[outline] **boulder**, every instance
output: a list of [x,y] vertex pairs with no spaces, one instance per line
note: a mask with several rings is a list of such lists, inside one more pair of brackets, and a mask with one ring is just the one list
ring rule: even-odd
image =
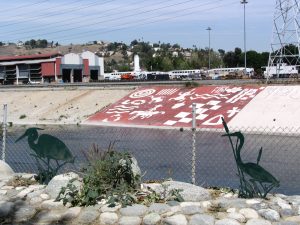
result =
[[0,180],[8,180],[14,175],[14,171],[12,169],[7,163],[2,160],[0,160]]
[[62,187],[64,187],[73,179],[77,179],[72,183],[75,185],[79,188],[80,186],[79,178],[78,174],[71,172],[69,173],[63,174],[53,177],[47,186],[45,190],[45,193],[49,195],[51,199],[55,199],[58,195]]
[[173,189],[178,189],[182,190],[180,193],[184,200],[190,202],[197,202],[201,201],[210,200],[211,198],[209,191],[201,187],[187,183],[175,181],[167,181],[163,183],[163,185],[167,185],[168,191],[169,191]]

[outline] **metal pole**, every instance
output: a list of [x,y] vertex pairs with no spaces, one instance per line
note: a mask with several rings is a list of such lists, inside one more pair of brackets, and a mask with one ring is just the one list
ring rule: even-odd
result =
[[209,55],[209,70],[211,67],[211,55],[210,57],[211,50],[211,46],[210,48],[211,44],[210,38],[211,40],[210,35],[210,31],[212,30],[211,27],[209,27],[205,30],[208,30],[209,36],[209,53],[208,51]]
[[3,135],[2,150],[2,160],[5,161],[6,155],[6,135],[7,119],[7,104],[4,104],[3,107],[3,122],[2,126],[3,130]]
[[245,72],[245,76],[247,73],[247,60],[246,45],[246,4],[248,3],[247,0],[242,0],[241,3],[242,4],[244,5],[244,56]]
[[194,102],[192,105],[192,184],[195,184],[196,182],[196,177],[195,179],[196,173],[195,169],[196,165],[196,105]]

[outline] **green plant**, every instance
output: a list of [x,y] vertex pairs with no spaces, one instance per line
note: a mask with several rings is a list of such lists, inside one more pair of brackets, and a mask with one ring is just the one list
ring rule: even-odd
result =
[[[67,189],[63,189],[59,194],[57,200],[63,200],[65,204],[69,202],[73,205],[78,205],[85,206],[97,204],[97,201],[104,199],[108,200],[109,206],[113,206],[118,203],[123,206],[130,205],[137,200],[133,196],[135,190],[139,187],[141,179],[140,174],[136,174],[133,168],[135,161],[129,153],[122,153],[113,150],[113,144],[110,144],[107,150],[103,150],[94,144],[90,150],[84,154],[89,163],[87,167],[83,169],[84,174],[82,187],[79,191],[70,184]],[[72,190],[73,194],[69,194]],[[76,198],[76,202],[72,200]],[[72,197],[70,202],[70,196]]]
[[19,119],[23,119],[27,117],[25,116],[27,115],[23,114],[19,117]]

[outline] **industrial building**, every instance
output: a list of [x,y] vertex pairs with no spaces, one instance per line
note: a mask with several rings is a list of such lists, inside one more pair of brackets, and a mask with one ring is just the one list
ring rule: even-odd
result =
[[61,83],[88,82],[91,80],[95,81],[104,79],[104,62],[103,58],[98,56],[91,52],[86,51],[80,54],[71,53],[64,55],[58,53],[38,54],[34,55],[12,56],[0,56],[0,83],[5,84],[18,84],[54,82]]

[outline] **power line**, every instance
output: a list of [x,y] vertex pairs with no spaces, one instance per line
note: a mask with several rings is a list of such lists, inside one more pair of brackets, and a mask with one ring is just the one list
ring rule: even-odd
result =
[[[143,20],[140,20],[141,23],[130,26],[120,27],[106,31],[102,31],[101,34],[104,34],[113,32],[121,30],[133,28],[138,27],[149,24],[157,23],[162,21],[161,19],[156,20],[154,21],[150,21],[145,23],[142,21],[146,21],[150,19],[157,18],[157,16],[153,16]],[[166,18],[163,18],[163,22],[164,21],[175,19],[180,17],[184,17],[189,16],[194,13],[204,12],[209,11],[226,6],[236,4],[236,1],[232,1],[232,2],[224,4],[206,9],[202,9],[202,10],[190,13],[189,14],[185,13],[182,15],[178,15]],[[69,36],[76,37],[83,37],[87,35],[85,34],[91,33],[99,33],[99,31],[92,31],[90,32],[84,32],[86,33],[83,35],[71,35]],[[177,10],[178,12],[182,12],[187,10],[194,9],[200,6],[200,5],[196,6],[195,8],[195,6],[183,9]],[[58,41],[71,40],[66,38],[65,39],[61,39]],[[127,25],[128,23],[129,22],[119,25],[120,26]],[[169,14],[174,14],[175,11],[174,11],[170,13],[166,13]],[[223,0],[219,0],[215,2],[219,2]],[[163,15],[164,17],[166,14]]]
[[[22,28],[24,29],[18,29],[18,32],[13,31],[9,32],[5,32],[2,36],[0,33],[0,37],[6,36],[10,34],[19,35],[17,34],[31,33],[37,31],[41,31],[45,30],[45,28],[41,28],[29,30],[26,28]],[[68,19],[72,22],[62,24],[62,25],[53,24],[52,26],[47,26],[47,30],[49,30],[49,28],[56,27],[65,27],[65,26],[74,24],[74,20],[79,18],[77,17],[73,17]],[[85,19],[81,19],[80,22],[86,21],[90,21],[92,19],[106,18],[108,16],[112,14],[103,14],[99,17],[94,17],[92,18],[88,17]],[[119,6],[111,9],[105,10],[105,13],[109,12],[119,9],[125,10],[123,6]],[[148,2],[148,0],[142,0],[133,3],[136,4],[145,2]],[[137,10],[141,8],[141,6],[138,7],[131,10]],[[125,7],[126,8],[129,6]],[[27,31],[25,32],[22,31]],[[83,0],[79,0],[81,1]],[[131,7],[130,5],[129,7]]]
[[[120,16],[122,17],[113,18],[115,19],[110,19],[98,22],[92,24],[79,26],[71,28],[65,29],[57,30],[53,32],[49,32],[37,34],[39,36],[52,34],[53,33],[69,31],[84,27],[91,26],[95,26],[95,25],[103,23],[108,22],[119,20],[125,19],[124,18],[124,16]],[[146,10],[138,13],[134,13],[129,15],[126,15],[126,18],[136,16],[138,15],[147,13],[152,12],[166,8],[167,8],[180,5],[185,4],[189,2],[195,1],[197,0],[185,0],[187,1],[171,4],[172,5],[167,5],[162,7],[158,7],[150,10]],[[28,37],[22,37],[26,39],[33,37],[31,36],[26,36]],[[217,0],[220,1],[222,0]]]
[[79,7],[75,7],[70,9],[66,12],[65,13],[59,12],[57,12],[53,14],[41,14],[37,16],[33,17],[29,17],[32,19],[20,21],[6,24],[4,25],[0,25],[0,28],[9,26],[14,25],[25,23],[32,21],[34,21],[39,18],[41,17],[46,18],[52,17],[57,15],[66,14],[72,12],[81,10],[87,8],[97,5],[103,5],[117,0],[109,0],[103,3],[99,4],[99,1],[95,1],[87,5]]
[[34,3],[24,5],[11,8],[5,9],[0,11],[1,12],[13,11],[17,9],[22,8],[22,9],[26,7],[31,7],[35,5],[42,4],[46,2],[48,2],[51,0],[41,0],[43,1],[39,1]]

